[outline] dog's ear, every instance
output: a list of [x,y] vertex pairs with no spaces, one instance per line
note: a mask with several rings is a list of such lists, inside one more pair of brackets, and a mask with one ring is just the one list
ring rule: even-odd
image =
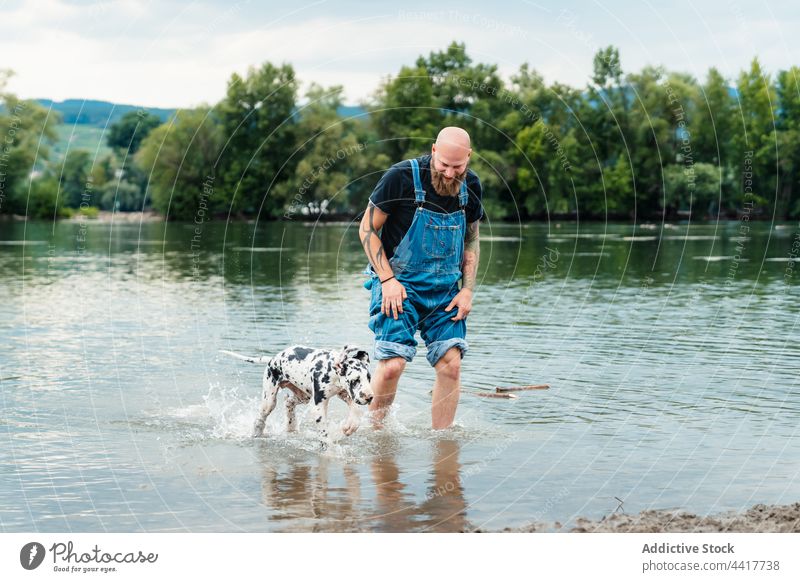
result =
[[369,365],[369,356],[368,352],[355,346],[345,345],[336,359],[334,363],[334,368],[338,373],[342,373],[344,363],[349,359],[357,359]]
[[342,351],[343,357],[347,359],[356,359],[369,364],[369,356],[368,352],[356,346],[346,345]]

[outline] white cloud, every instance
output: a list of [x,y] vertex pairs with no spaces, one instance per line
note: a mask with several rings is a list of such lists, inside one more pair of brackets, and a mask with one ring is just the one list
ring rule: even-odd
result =
[[771,72],[792,65],[797,53],[787,55],[796,16],[772,16],[771,10],[753,10],[751,4],[715,6],[684,4],[678,7],[642,5],[628,8],[564,4],[552,9],[524,3],[512,11],[465,4],[460,11],[400,8],[395,4],[334,13],[339,4],[280,5],[267,8],[255,1],[216,5],[212,2],[146,2],[119,0],[77,5],[61,0],[27,0],[2,10],[0,44],[5,64],[17,72],[10,88],[24,97],[87,98],[154,106],[185,107],[222,98],[229,76],[266,61],[291,63],[303,83],[343,84],[350,104],[371,94],[385,75],[395,74],[403,64],[413,64],[418,55],[444,49],[451,40],[466,41],[469,54],[477,62],[496,63],[506,76],[527,61],[548,79],[583,87],[590,76],[592,55],[598,46],[619,45],[626,71],[648,64],[661,64],[702,77],[712,64],[731,77],[746,66],[756,53]]

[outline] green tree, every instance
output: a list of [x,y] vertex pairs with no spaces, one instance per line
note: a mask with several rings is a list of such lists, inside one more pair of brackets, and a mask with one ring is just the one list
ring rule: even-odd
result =
[[93,184],[90,178],[91,164],[92,166],[90,153],[84,150],[69,150],[60,165],[59,172],[60,195],[63,199],[64,206],[71,208],[79,208],[83,199],[87,198],[86,203],[92,206],[91,197]]
[[446,51],[433,52],[427,57],[418,57],[415,68],[403,67],[397,77],[386,81],[380,88],[371,109],[371,116],[379,138],[387,141],[387,151],[393,159],[406,158],[428,150],[439,130],[446,125],[458,125],[470,133],[474,142],[483,148],[499,150],[506,141],[495,125],[507,109],[502,100],[506,90],[495,65],[473,64],[463,44],[452,43]]
[[665,167],[664,174],[667,204],[670,208],[684,212],[691,212],[693,218],[703,219],[710,218],[715,219],[720,209],[720,193],[727,176],[721,174],[719,166],[701,162],[688,167],[682,164],[672,164]]
[[309,103],[300,110],[296,130],[300,142],[292,155],[297,161],[294,173],[273,190],[278,200],[282,201],[282,211],[287,217],[304,212],[319,214],[326,210],[333,213],[355,211],[362,203],[353,196],[354,183],[363,173],[369,164],[365,153],[366,143],[362,141],[359,130],[362,124],[354,120],[342,118],[338,113],[341,102],[342,86],[337,86],[326,89],[313,83],[306,95]]
[[[192,110],[180,110],[171,121],[158,127],[145,138],[136,157],[136,163],[149,177],[147,191],[153,202],[153,207],[169,219],[180,220],[195,220],[202,208],[205,219],[213,208],[219,208],[221,195],[217,189],[216,165],[223,143],[222,131],[206,107]],[[211,184],[213,192],[209,193],[206,184]]]
[[664,166],[677,161],[690,168],[695,162],[696,154],[693,145],[693,137],[690,130],[699,89],[695,80],[687,75],[666,72],[662,69],[647,66],[640,73],[627,75],[634,99],[629,116],[629,129],[626,140],[636,183],[636,196],[627,200],[620,196],[618,210],[628,207],[631,216],[650,216],[662,213],[666,207],[663,171]]
[[505,141],[493,125],[502,117],[507,109],[508,97],[504,84],[497,71],[497,65],[476,63],[467,55],[465,44],[452,42],[445,51],[431,52],[428,57],[419,57],[416,62],[417,70],[427,72],[431,85],[432,98],[438,107],[440,118],[434,136],[441,126],[458,125],[469,132],[474,142],[487,150],[498,150],[502,148]]
[[103,210],[130,212],[128,211],[141,211],[143,206],[144,193],[139,183],[120,178],[117,180],[111,180],[107,182],[98,190],[99,205]]
[[[763,71],[758,60],[753,59],[749,70],[741,73],[738,79],[737,86],[739,101],[737,116],[739,123],[733,135],[735,154],[734,166],[742,177],[738,183],[742,184],[737,201],[740,206],[750,202],[755,202],[755,212],[764,211],[770,216],[774,210],[776,182],[776,167],[774,134],[776,118],[775,110],[776,96],[768,74]],[[743,173],[748,167],[752,167],[753,196],[748,196],[745,186]]]
[[590,215],[615,218],[626,216],[633,217],[637,215],[634,199],[634,188],[633,171],[630,161],[623,157],[619,157],[614,165],[606,166],[603,170],[603,179],[604,189],[603,206],[599,208],[597,197],[592,200],[593,204],[588,207]]
[[50,194],[45,187],[51,187],[54,183],[40,184],[29,190],[31,184],[29,176],[37,169],[33,164],[46,160],[49,154],[48,144],[52,144],[56,138],[54,126],[61,121],[57,115],[53,115],[33,101],[21,100],[15,95],[5,90],[8,78],[13,74],[9,71],[0,71],[0,199],[0,214],[26,214],[26,209],[39,203],[30,197],[40,196],[45,197],[44,205],[54,202],[50,209],[50,217],[57,214],[55,203],[58,185]]
[[480,178],[483,190],[482,202],[485,214],[491,221],[512,217],[519,217],[526,212],[520,210],[520,204],[524,203],[519,194],[512,184],[511,179],[516,170],[510,157],[499,152],[480,149],[473,152],[469,167],[477,173]]
[[545,133],[546,129],[544,124],[540,122],[523,128],[517,135],[515,141],[518,147],[517,164],[518,168],[516,178],[521,203],[524,207],[527,215],[543,215],[547,208],[547,164],[550,153]]
[[234,212],[276,214],[280,212],[281,202],[270,192],[278,183],[294,173],[292,154],[296,141],[296,115],[295,108],[297,85],[293,68],[287,64],[277,67],[267,62],[258,69],[251,67],[245,77],[234,74],[229,81],[226,96],[217,108],[222,130],[226,141],[221,157],[219,170],[221,186],[230,201],[230,210]]
[[31,180],[24,192],[19,192],[19,202],[20,214],[24,214],[31,219],[53,220],[67,215],[64,209],[63,200],[58,199],[58,179],[48,174],[35,179]]
[[[502,130],[517,136],[515,142],[506,146],[509,158],[517,160],[516,174],[512,171],[509,176],[516,191],[524,194],[522,202],[531,216],[545,216],[573,214],[577,209],[575,195],[575,165],[579,158],[578,143],[575,136],[581,125],[577,121],[576,111],[582,98],[580,92],[558,83],[546,87],[542,77],[524,63],[517,74],[512,77],[510,108],[500,124]],[[532,168],[529,161],[531,153],[540,160],[535,169],[541,181],[539,193],[531,189]],[[535,144],[536,151],[525,154],[525,150]]]
[[607,184],[608,178],[621,178],[617,182],[627,185],[627,181],[621,179],[626,164],[630,165],[630,127],[631,104],[634,99],[633,91],[625,81],[618,49],[610,46],[597,51],[593,60],[593,73],[586,91],[580,94],[561,90],[563,97],[562,108],[566,126],[560,133],[569,136],[569,155],[572,171],[561,180],[568,180],[570,188],[574,188],[575,209],[581,218],[592,218],[607,217],[610,211],[616,212],[618,208],[613,199],[621,194],[610,190]]
[[385,151],[391,160],[396,161],[419,154],[429,149],[432,138],[440,130],[442,115],[438,103],[433,94],[433,84],[426,68],[403,67],[395,78],[389,78],[381,85],[376,93],[373,103],[369,105],[371,123],[377,136],[385,145]]
[[732,148],[733,144],[732,140],[736,120],[735,101],[726,80],[715,67],[708,70],[707,80],[698,94],[698,102],[695,108],[695,113],[691,129],[693,148],[695,152],[695,159],[699,162],[729,166],[733,160]]
[[624,137],[628,132],[628,115],[630,99],[630,90],[625,84],[618,48],[610,46],[598,51],[594,56],[592,82],[588,87],[589,107],[584,109],[585,122],[593,135],[596,149],[602,164],[613,164],[620,155],[625,155]]
[[141,143],[150,132],[161,124],[160,118],[154,114],[143,111],[131,111],[127,113],[117,122],[111,125],[108,132],[107,144],[124,158],[126,153],[132,156],[138,151]]
[[113,154],[109,154],[94,163],[93,164],[90,171],[90,178],[93,186],[97,191],[101,190],[106,183],[115,179],[116,170],[115,167],[116,162]]
[[788,70],[782,71],[777,75],[776,91],[778,102],[778,112],[777,126],[772,139],[776,142],[778,151],[778,217],[800,217],[800,67],[793,67]]

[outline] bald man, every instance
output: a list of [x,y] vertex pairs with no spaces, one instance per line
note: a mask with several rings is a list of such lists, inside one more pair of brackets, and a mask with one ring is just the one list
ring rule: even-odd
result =
[[459,127],[445,127],[438,135],[430,154],[397,163],[384,174],[373,192],[360,225],[360,238],[370,264],[367,271],[371,278],[364,284],[371,292],[369,327],[375,334],[374,356],[378,363],[372,382],[374,397],[370,407],[374,427],[379,428],[395,397],[398,382],[406,364],[415,357],[417,342],[414,336],[418,330],[427,347],[427,359],[436,372],[432,401],[432,429],[442,429],[452,426],[459,400],[461,361],[468,347],[466,340],[466,319],[472,309],[479,255],[479,221],[483,215],[481,202],[482,190],[478,176],[468,168],[472,150],[468,133]]

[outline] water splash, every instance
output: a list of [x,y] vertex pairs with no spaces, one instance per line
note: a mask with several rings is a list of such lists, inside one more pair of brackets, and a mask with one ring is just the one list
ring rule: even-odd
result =
[[[215,383],[211,383],[207,394],[203,398],[207,414],[211,421],[209,437],[212,438],[242,440],[251,439],[260,399],[243,395],[237,387],[229,388]],[[274,422],[275,418],[269,418]]]

